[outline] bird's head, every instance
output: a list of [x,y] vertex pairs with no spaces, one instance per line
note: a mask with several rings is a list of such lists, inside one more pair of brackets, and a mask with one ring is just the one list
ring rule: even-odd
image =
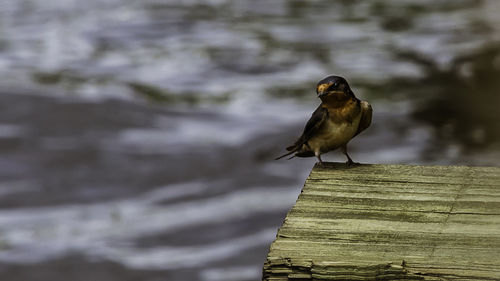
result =
[[347,82],[343,77],[337,76],[329,76],[318,82],[316,90],[317,96],[323,100],[328,99],[342,100],[354,97],[354,95]]

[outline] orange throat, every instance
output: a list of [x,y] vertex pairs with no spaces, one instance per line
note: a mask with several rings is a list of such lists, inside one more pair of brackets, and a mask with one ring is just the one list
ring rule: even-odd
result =
[[321,98],[323,104],[327,107],[334,108],[338,108],[346,106],[352,99],[350,96],[344,93],[333,93],[335,94],[330,94]]
[[328,110],[329,114],[331,120],[337,123],[341,123],[346,121],[351,122],[359,113],[361,109],[358,101],[354,98],[347,96],[347,99],[333,99],[323,100],[322,106]]

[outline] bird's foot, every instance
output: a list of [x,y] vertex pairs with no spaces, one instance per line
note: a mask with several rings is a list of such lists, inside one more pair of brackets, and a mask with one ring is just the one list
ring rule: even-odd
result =
[[324,165],[319,152],[316,152],[315,154],[318,160],[319,161],[318,166],[323,167],[324,167]]
[[360,163],[352,161],[352,159],[349,159],[346,163],[347,166],[356,166],[360,165]]

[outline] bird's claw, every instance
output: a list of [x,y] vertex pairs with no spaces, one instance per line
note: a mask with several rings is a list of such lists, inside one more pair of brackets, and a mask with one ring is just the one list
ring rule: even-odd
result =
[[350,158],[346,163],[347,166],[356,166],[360,165],[360,163],[352,161]]

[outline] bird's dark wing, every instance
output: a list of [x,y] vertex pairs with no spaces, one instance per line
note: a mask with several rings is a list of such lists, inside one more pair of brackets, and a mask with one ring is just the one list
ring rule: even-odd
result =
[[313,113],[306,125],[302,134],[297,141],[293,145],[286,148],[289,152],[275,159],[276,160],[297,152],[302,146],[304,144],[313,136],[314,136],[323,123],[328,119],[328,110],[324,108],[320,105]]
[[328,110],[320,105],[313,113],[307,123],[301,136],[296,142],[293,146],[288,147],[287,150],[293,150],[294,145],[295,146],[299,146],[299,147],[306,143],[312,136],[314,136],[325,120],[326,121],[328,118]]
[[371,105],[367,102],[366,101],[362,101],[360,102],[361,110],[361,118],[359,124],[358,129],[355,135],[357,135],[370,126],[372,119],[372,109]]

